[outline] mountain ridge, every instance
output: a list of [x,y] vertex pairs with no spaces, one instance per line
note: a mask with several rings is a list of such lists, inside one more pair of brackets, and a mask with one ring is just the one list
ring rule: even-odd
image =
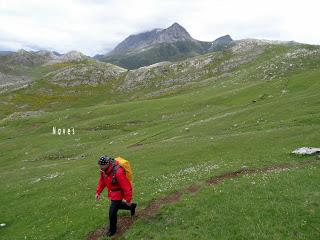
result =
[[163,61],[175,61],[203,54],[207,52],[224,50],[231,46],[233,42],[232,38],[228,35],[218,38],[212,42],[200,41],[193,38],[191,36],[185,28],[176,22],[167,28],[163,29],[156,29],[128,36],[113,49],[109,53],[95,55],[94,58],[104,62],[108,62],[129,69],[134,69]]
[[117,45],[111,52],[107,53],[107,55],[111,55],[122,54],[133,50],[137,51],[151,46],[156,44],[163,43],[170,43],[178,41],[195,41],[186,30],[182,26],[177,23],[173,23],[169,28],[163,29],[157,28],[150,31],[147,31],[136,34],[131,35]]

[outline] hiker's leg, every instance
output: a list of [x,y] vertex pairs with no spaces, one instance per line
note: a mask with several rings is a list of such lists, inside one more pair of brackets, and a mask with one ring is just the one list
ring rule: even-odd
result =
[[122,201],[121,202],[119,205],[119,209],[131,210],[132,207],[128,205],[127,204],[126,202]]
[[121,203],[119,205],[119,209],[121,209],[130,210],[131,212],[131,216],[135,215],[135,210],[137,205],[136,203],[132,203],[131,206],[128,206],[126,202],[121,201]]
[[109,210],[109,222],[110,226],[109,228],[109,232],[115,233],[117,230],[117,214],[119,207],[120,203],[121,205],[121,200],[111,200],[111,204]]

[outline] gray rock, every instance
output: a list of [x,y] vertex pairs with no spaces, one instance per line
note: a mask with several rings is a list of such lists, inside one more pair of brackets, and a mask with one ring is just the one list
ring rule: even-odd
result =
[[297,149],[296,148],[293,152],[292,150],[292,153],[300,155],[308,155],[319,154],[320,152],[320,148],[308,147],[302,147]]

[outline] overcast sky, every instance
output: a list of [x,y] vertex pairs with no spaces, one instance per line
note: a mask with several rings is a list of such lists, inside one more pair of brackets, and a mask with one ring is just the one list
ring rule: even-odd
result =
[[254,38],[276,40],[293,40],[313,44],[320,44],[320,19],[319,15],[320,5],[319,0],[290,1],[274,0],[175,0],[87,0],[53,0],[0,0],[0,50],[17,50],[22,48],[29,50],[47,49],[64,53],[71,50],[77,50],[91,56],[100,53],[108,52],[129,35],[157,28],[168,28],[172,23],[177,22],[187,29],[193,38],[205,41],[211,41],[225,34],[230,34],[233,39]]

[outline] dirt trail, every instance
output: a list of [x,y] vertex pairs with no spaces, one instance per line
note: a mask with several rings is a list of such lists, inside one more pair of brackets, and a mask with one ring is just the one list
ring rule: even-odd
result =
[[[159,209],[164,205],[177,202],[179,200],[183,193],[194,193],[200,190],[203,185],[205,184],[197,184],[193,184],[186,188],[176,192],[174,192],[165,197],[152,201],[146,208],[142,209],[137,209],[136,216],[133,217],[129,216],[118,216],[118,232],[112,239],[116,239],[123,235],[124,232],[132,226],[135,220],[140,219],[147,219],[155,216]],[[311,160],[293,164],[283,164],[271,166],[255,169],[251,169],[245,168],[235,171],[222,174],[209,179],[204,183],[207,185],[216,185],[224,181],[224,180],[233,178],[240,177],[246,174],[263,173],[270,173],[276,171],[283,170],[287,170],[295,168],[300,168],[311,164],[316,162],[320,162],[319,160]],[[105,230],[108,226],[98,229],[88,235],[86,239],[89,240],[98,240],[103,234]]]

